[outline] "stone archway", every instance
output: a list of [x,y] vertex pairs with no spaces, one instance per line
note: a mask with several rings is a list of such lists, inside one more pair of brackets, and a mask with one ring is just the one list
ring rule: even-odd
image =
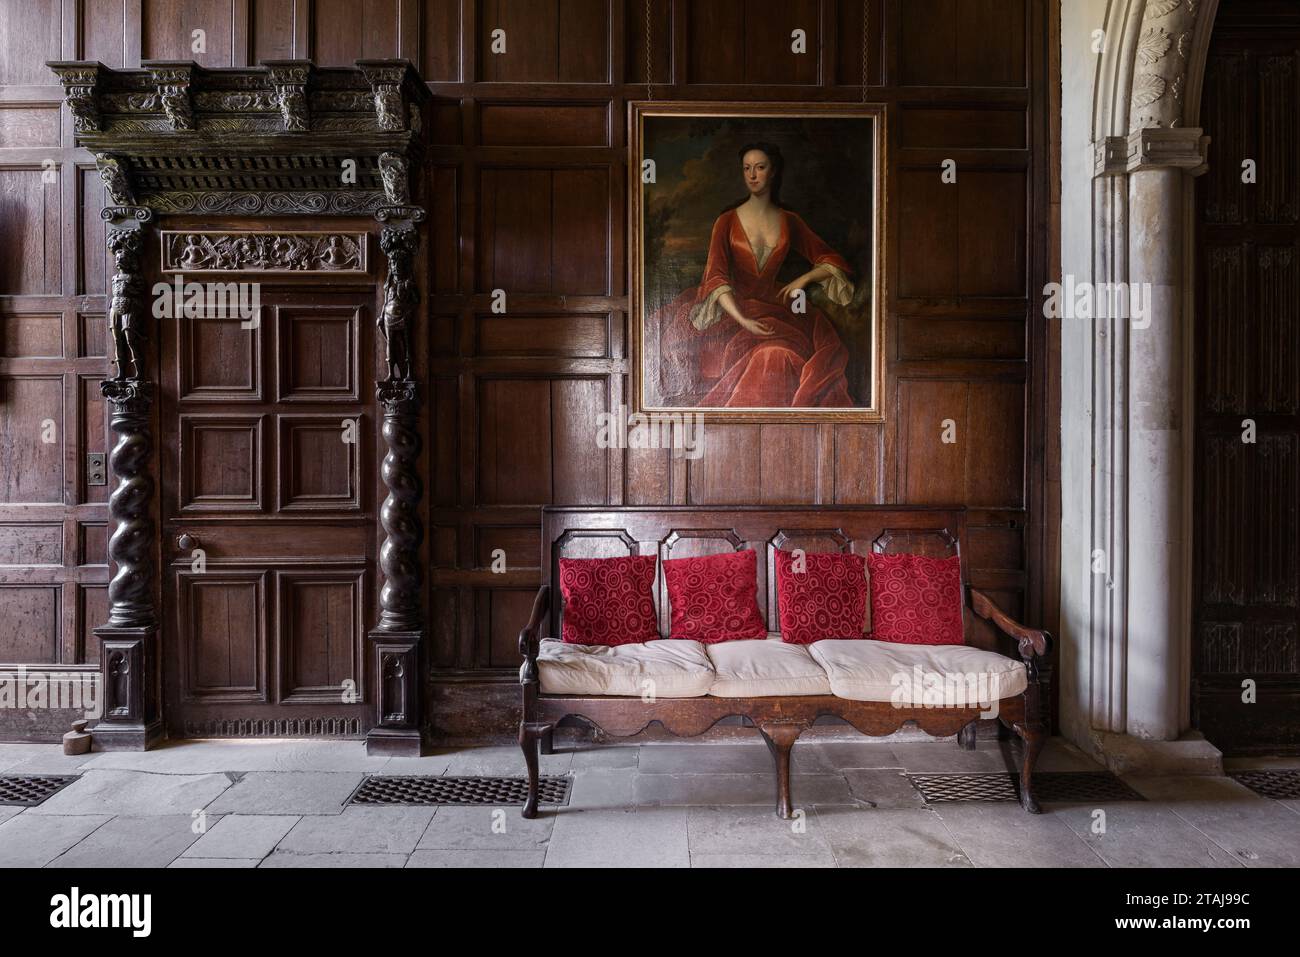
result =
[[[1192,179],[1205,170],[1207,140],[1198,125],[1203,68],[1219,0],[1073,0],[1062,4],[1062,273],[1068,279],[1135,294],[1130,312],[1062,321],[1062,729],[1074,741],[1118,771],[1141,767],[1210,771],[1220,768],[1220,753],[1189,729],[1191,522],[1191,338],[1193,298]],[[1086,137],[1087,159],[1069,152]]]

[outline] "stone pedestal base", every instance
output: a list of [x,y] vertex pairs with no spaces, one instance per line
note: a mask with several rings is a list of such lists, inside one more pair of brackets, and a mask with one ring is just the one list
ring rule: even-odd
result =
[[424,753],[427,742],[419,718],[420,673],[419,650],[423,633],[418,631],[386,631],[377,629],[368,634],[373,650],[373,664],[376,677],[377,725],[367,733],[367,754],[374,755],[417,757]]
[[1120,733],[1094,731],[1084,749],[1115,774],[1140,773],[1178,775],[1219,775],[1223,773],[1222,753],[1195,731],[1189,731],[1177,740],[1144,739]]
[[157,633],[153,627],[104,625],[93,630],[100,641],[100,664],[102,715],[92,731],[93,749],[97,751],[147,750],[164,736],[162,721],[158,713],[153,666]]
[[366,735],[366,753],[370,756],[419,757],[429,752],[429,740],[422,729],[397,729],[373,728]]

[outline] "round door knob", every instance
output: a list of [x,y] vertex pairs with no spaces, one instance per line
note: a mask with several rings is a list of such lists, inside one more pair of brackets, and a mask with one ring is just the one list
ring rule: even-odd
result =
[[191,551],[199,546],[199,541],[197,537],[187,532],[181,532],[176,539],[176,545],[179,550],[186,551]]

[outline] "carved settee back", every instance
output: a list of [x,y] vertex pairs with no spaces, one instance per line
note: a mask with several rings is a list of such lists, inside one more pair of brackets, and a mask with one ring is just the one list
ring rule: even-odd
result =
[[[693,506],[649,507],[549,507],[544,509],[541,565],[544,584],[553,586],[548,636],[559,637],[563,605],[558,572],[558,559],[656,555],[662,560],[753,548],[758,554],[758,604],[771,632],[779,632],[774,551],[800,548],[807,552],[912,553],[935,557],[961,556],[966,643],[996,651],[998,642],[986,628],[975,627],[965,592],[969,582],[965,550],[965,509],[897,506],[824,507],[758,506],[712,508]],[[671,616],[661,565],[654,584],[660,635],[669,635]]]

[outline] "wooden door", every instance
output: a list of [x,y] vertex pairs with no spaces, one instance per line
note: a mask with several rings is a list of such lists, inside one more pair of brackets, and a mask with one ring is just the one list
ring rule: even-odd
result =
[[1300,341],[1300,47],[1300,8],[1255,0],[1238,0],[1221,5],[1207,63],[1201,123],[1210,137],[1210,170],[1197,185],[1198,272],[1194,546],[1196,576],[1193,649],[1193,724],[1224,753],[1276,753],[1300,751]]
[[236,319],[164,319],[160,460],[164,559],[164,664],[168,731],[173,736],[362,735],[369,727],[364,645],[375,611],[376,431],[373,411],[375,287],[263,283],[257,327],[246,328]]

